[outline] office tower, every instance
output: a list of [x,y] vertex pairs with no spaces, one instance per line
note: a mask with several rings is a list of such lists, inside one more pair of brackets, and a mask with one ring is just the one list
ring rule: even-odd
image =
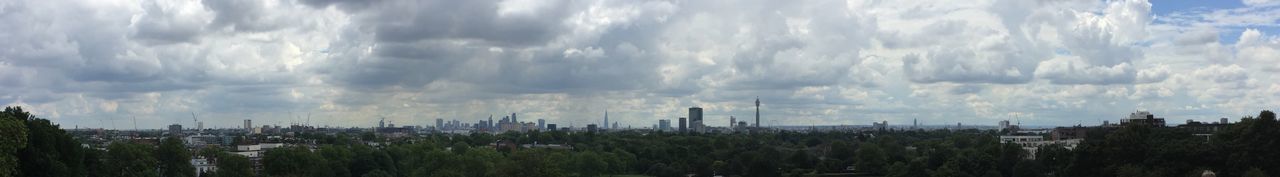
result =
[[668,119],[661,119],[660,121],[659,119],[658,130],[664,130],[662,131],[668,130],[672,129],[671,128],[670,120]]
[[608,116],[608,112],[609,111],[605,110],[604,115],[604,120],[602,125],[606,128],[604,129],[608,129],[609,123]]
[[590,132],[594,132],[598,131],[598,126],[595,124],[588,124],[587,127],[587,131]]
[[444,124],[444,120],[441,118],[437,118],[435,128],[439,130],[443,130]]
[[512,113],[511,116],[511,122],[514,123],[520,123],[517,118],[516,115],[516,113]]
[[546,129],[545,122],[545,120],[543,119],[537,119],[537,129],[542,130]]
[[1219,124],[1228,124],[1228,118],[1220,118]]
[[252,124],[250,119],[246,119],[245,121],[244,119],[244,129],[251,132],[253,128]]
[[755,121],[756,127],[760,127],[760,115],[759,110],[760,102],[758,96],[755,101],[755,109],[756,107],[755,116]]
[[917,128],[919,124],[918,125],[918,120],[913,118],[913,123],[912,128]]
[[678,130],[681,132],[686,132],[687,130],[687,118],[683,117],[682,117],[678,119]]
[[378,128],[380,129],[385,128],[385,118],[381,118],[378,124],[379,125]]
[[699,107],[691,107],[688,112],[689,116],[689,126],[692,131],[700,132],[704,131],[703,116],[702,111],[703,113],[703,109]]
[[546,124],[546,129],[550,131],[554,131],[557,130],[557,124]]
[[203,122],[197,122],[197,132],[202,132],[203,128]]
[[170,136],[182,136],[182,126],[179,124],[173,124],[168,126]]

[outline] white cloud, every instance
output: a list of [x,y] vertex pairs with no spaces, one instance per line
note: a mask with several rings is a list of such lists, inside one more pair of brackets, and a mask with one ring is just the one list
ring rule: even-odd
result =
[[[867,119],[903,122],[916,118],[930,122],[989,122],[1015,114],[1039,124],[1064,124],[1118,115],[1138,107],[1169,107],[1170,114],[1193,115],[1226,114],[1279,97],[1270,73],[1280,71],[1280,40],[1265,32],[1280,15],[1268,2],[1248,1],[1251,6],[1234,9],[1189,10],[1153,17],[1152,4],[1142,0],[1082,1],[544,1],[504,0],[452,1],[385,0],[381,1],[286,0],[282,1],[132,1],[21,0],[0,2],[0,9],[8,9],[0,20],[0,60],[0,104],[28,106],[67,125],[87,125],[134,115],[157,125],[181,122],[189,111],[201,112],[210,125],[232,126],[244,118],[287,124],[304,112],[314,113],[319,123],[369,125],[381,115],[402,124],[418,124],[440,118],[473,121],[477,118],[513,112],[561,123],[593,122],[606,107],[627,124],[646,126],[656,119],[677,117],[689,106],[707,107],[714,120],[751,113],[750,102],[758,95],[765,103],[766,117],[778,117],[776,124],[795,124],[810,121],[838,124],[865,123]],[[1231,45],[1220,42],[1224,33],[1240,33],[1239,41]]]

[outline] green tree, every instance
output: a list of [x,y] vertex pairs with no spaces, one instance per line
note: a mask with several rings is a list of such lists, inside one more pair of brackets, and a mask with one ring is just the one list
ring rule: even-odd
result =
[[254,176],[252,162],[246,157],[240,155],[223,153],[223,154],[216,155],[216,167],[217,169],[211,177],[241,177]]
[[1045,176],[1044,167],[1040,165],[1038,161],[1031,161],[1023,161],[1015,165],[1013,171],[1013,176],[1020,177],[1041,177]]
[[1243,177],[1269,177],[1263,171],[1257,168],[1252,168],[1244,173]]
[[195,176],[195,168],[190,164],[191,157],[190,152],[185,147],[183,140],[170,136],[170,137],[163,139],[159,147],[155,153],[155,158],[160,162],[160,171],[162,176],[171,177],[190,177]]
[[855,166],[857,170],[869,172],[879,174],[883,174],[887,161],[887,155],[878,145],[870,144],[865,144],[857,150],[857,161]]
[[[63,177],[86,176],[88,169],[85,165],[90,163],[85,157],[86,150],[80,146],[80,143],[56,125],[45,119],[38,118],[25,111],[20,107],[7,107],[0,114],[9,117],[24,120],[27,131],[27,145],[18,151],[17,155],[21,170],[17,176],[38,177]],[[88,159],[96,161],[98,159]]]
[[543,177],[552,177],[565,176],[561,170],[562,167],[558,166],[552,159],[552,152],[546,150],[536,149],[531,150],[521,150],[513,152],[509,157],[512,160],[504,162],[498,170],[502,177],[503,176]]
[[586,151],[579,154],[575,159],[575,171],[578,171],[578,176],[585,177],[594,177],[599,176],[604,173],[604,169],[608,168],[608,162],[605,161],[598,153],[590,151]]
[[27,130],[24,124],[24,120],[13,117],[7,114],[0,114],[0,177],[19,176],[18,170],[19,164],[18,157],[14,155],[21,149],[25,148],[27,145]]
[[378,169],[380,170],[374,170],[364,174],[365,175],[361,175],[361,177],[392,177],[394,176],[385,171]]
[[325,159],[303,147],[285,147],[283,148],[277,148],[266,151],[264,154],[261,162],[266,174],[274,176],[303,176],[320,177],[333,176],[332,170],[323,165],[327,163]]
[[157,177],[161,175],[156,169],[159,163],[152,155],[153,149],[149,146],[140,144],[117,142],[109,145],[108,148],[106,161],[111,162],[106,164],[105,170],[103,176],[112,177]]

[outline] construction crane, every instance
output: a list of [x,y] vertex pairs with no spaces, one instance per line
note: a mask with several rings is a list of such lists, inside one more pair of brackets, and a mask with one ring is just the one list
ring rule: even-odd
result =
[[193,110],[191,113],[193,121],[194,126],[192,127],[195,128],[198,136],[199,135],[202,133],[202,128],[199,121],[198,120],[196,115]]

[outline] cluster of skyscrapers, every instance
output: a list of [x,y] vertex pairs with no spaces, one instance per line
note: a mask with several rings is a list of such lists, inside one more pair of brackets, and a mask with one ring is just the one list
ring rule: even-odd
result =
[[[447,121],[443,119],[437,119],[435,125],[436,130],[441,131],[468,131],[491,132],[521,131],[542,130],[557,130],[570,129],[567,127],[559,127],[555,124],[547,124],[545,120],[539,119],[535,122],[521,122],[515,112],[510,115],[501,117],[501,119],[495,120],[492,115],[486,120],[481,120],[475,123],[470,124],[461,122],[457,120]],[[679,117],[676,125],[672,125],[672,120],[666,119],[661,119],[658,123],[653,126],[653,130],[659,131],[702,132],[711,132],[711,128],[706,125],[703,108],[695,106],[688,108],[688,117]],[[745,129],[752,127],[760,127],[760,115],[759,111],[760,103],[758,97],[755,101],[755,124],[750,124],[745,120],[738,120],[736,117],[730,116],[730,121],[727,127],[732,130]],[[588,131],[600,131],[621,128],[618,121],[610,121],[608,109],[603,113],[603,121],[599,124],[587,124],[584,128]]]

